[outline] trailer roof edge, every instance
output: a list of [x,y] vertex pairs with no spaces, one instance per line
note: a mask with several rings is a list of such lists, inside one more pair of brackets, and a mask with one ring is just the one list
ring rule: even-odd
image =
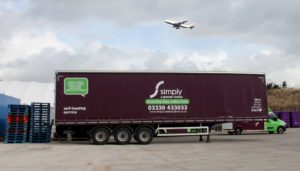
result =
[[183,71],[165,70],[160,70],[162,71],[156,70],[59,70],[55,71],[56,74],[61,73],[162,73],[187,74],[238,74],[261,75],[265,75],[265,72],[246,72],[228,71]]

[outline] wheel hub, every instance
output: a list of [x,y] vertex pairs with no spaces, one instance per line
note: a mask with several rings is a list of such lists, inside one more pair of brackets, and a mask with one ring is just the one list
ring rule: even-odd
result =
[[148,141],[150,137],[150,136],[149,132],[145,131],[143,131],[142,133],[141,131],[140,138],[142,141]]
[[128,132],[122,131],[118,133],[118,140],[122,142],[127,141],[129,137],[130,136],[126,133]]
[[104,132],[100,131],[96,133],[95,137],[97,141],[101,142],[105,141],[106,137],[106,134]]

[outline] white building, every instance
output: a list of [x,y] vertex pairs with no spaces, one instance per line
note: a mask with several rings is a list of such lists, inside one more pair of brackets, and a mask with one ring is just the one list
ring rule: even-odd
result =
[[26,104],[30,105],[32,101],[33,102],[39,102],[50,103],[53,107],[54,103],[54,83],[45,83],[33,82],[13,81],[8,81],[0,80],[0,93],[3,94],[15,97],[21,100],[21,104]]

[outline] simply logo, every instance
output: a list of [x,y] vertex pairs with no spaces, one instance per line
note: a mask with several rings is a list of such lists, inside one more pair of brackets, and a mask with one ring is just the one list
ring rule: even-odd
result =
[[157,95],[159,91],[159,87],[163,84],[164,84],[164,83],[163,79],[162,81],[160,81],[156,84],[154,93],[151,95],[150,94],[150,98],[154,98],[156,95],[157,97]]
[[[145,103],[147,107],[147,110],[151,113],[186,113],[188,109],[188,105],[190,104],[190,100],[188,98],[184,98],[183,95],[183,89],[177,88],[177,86],[172,83],[166,84],[165,80],[161,80],[156,83],[154,92],[150,95],[148,99],[145,99]],[[173,88],[169,88],[170,85]]]
[[166,82],[162,81],[164,80],[160,81],[156,84],[154,93],[150,95],[150,98],[152,98],[156,97],[159,93],[161,97],[159,98],[182,98],[182,95],[181,97],[183,90],[181,89],[177,89],[179,88],[173,89],[160,89],[160,86]]

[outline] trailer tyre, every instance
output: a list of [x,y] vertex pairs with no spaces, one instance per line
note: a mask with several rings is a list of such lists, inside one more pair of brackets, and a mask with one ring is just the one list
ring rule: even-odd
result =
[[137,136],[135,135],[133,135],[134,140],[138,142]]
[[92,139],[94,144],[101,145],[106,144],[109,140],[110,136],[110,132],[105,128],[96,128],[98,129],[94,130],[92,136],[93,134]]
[[278,126],[277,133],[279,134],[283,134],[285,130],[284,127],[280,126],[279,128]]
[[114,136],[115,141],[119,144],[126,144],[130,142],[131,140],[132,135],[131,130],[125,127],[120,127],[122,128],[119,128],[115,131]]
[[136,134],[136,138],[139,143],[142,144],[150,144],[152,142],[153,138],[154,135],[152,130],[150,128],[146,127],[142,127],[138,129]]
[[242,129],[240,128],[236,128],[235,131],[236,136],[237,135],[241,135],[242,133]]

